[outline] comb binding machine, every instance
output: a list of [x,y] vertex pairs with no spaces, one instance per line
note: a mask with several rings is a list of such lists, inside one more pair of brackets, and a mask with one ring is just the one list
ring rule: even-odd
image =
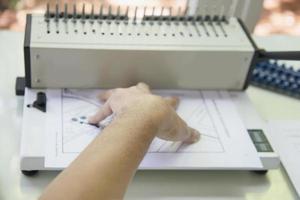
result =
[[[47,93],[47,89],[66,88],[82,88],[80,89],[127,87],[141,81],[149,84],[152,88],[163,89],[214,90],[228,90],[234,103],[237,108],[255,146],[259,146],[254,135],[263,134],[264,123],[252,107],[250,100],[243,91],[247,88],[254,64],[260,60],[271,58],[275,55],[287,59],[299,59],[299,54],[291,52],[286,54],[269,53],[258,48],[245,27],[242,21],[234,17],[202,15],[187,16],[189,15],[165,16],[163,7],[160,16],[154,16],[155,9],[149,16],[145,9],[142,19],[137,18],[137,6],[134,10],[134,17],[129,16],[129,7],[122,15],[119,6],[116,15],[112,15],[112,9],[109,5],[108,13],[104,15],[104,9],[102,5],[99,14],[95,14],[93,6],[90,15],[86,14],[84,5],[81,14],[77,13],[76,6],[73,6],[73,14],[68,14],[66,5],[64,12],[59,12],[59,6],[55,5],[55,13],[49,11],[49,4],[45,15],[35,14],[27,16],[24,48],[25,64],[25,80],[19,78],[17,82],[18,94],[22,94],[24,90],[28,93],[36,93],[37,97],[35,102],[39,102],[38,110],[24,103],[24,116],[21,146],[21,169],[23,173],[29,175],[38,170],[53,170],[45,167],[44,162],[45,157],[44,138],[46,115],[39,111],[46,111],[47,103],[47,98],[41,97]],[[264,171],[278,167],[279,159],[276,153],[271,149],[264,150],[256,148],[263,167],[257,171]],[[149,169],[162,169],[153,166]],[[183,166],[175,169],[188,169]],[[236,168],[223,168],[230,171]],[[19,83],[23,83],[25,87],[20,87]],[[200,165],[198,169],[202,169]]]

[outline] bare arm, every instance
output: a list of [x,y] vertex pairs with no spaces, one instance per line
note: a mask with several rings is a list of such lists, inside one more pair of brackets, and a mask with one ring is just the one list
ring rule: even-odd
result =
[[79,155],[77,159],[54,180],[47,188],[42,195],[40,199],[122,199],[126,191],[128,185],[154,137],[158,136],[164,139],[180,141],[196,142],[199,138],[199,134],[194,130],[188,127],[178,116],[170,104],[175,101],[162,99],[162,98],[151,94],[146,84],[137,84],[139,85],[126,89],[121,89],[107,92],[101,98],[106,101],[105,105],[94,117],[90,119],[90,122],[97,123],[112,113],[116,114],[116,119]]

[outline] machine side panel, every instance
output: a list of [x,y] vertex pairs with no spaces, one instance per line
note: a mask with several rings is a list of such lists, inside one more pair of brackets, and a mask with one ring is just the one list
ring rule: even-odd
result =
[[242,29],[244,30],[245,34],[249,40],[254,50],[254,54],[248,70],[247,75],[245,81],[244,88],[242,89],[246,90],[251,81],[252,73],[255,67],[255,65],[257,62],[259,49],[258,48],[250,33],[241,19],[238,19],[238,21],[240,24]]
[[26,27],[25,31],[24,46],[24,54],[25,72],[25,83],[26,87],[31,87],[31,64],[30,51],[31,33],[32,15],[30,14],[29,13],[26,17]]
[[129,86],[141,81],[148,83],[153,88],[168,89],[166,88],[179,89],[201,89],[210,90],[217,89],[242,90],[253,54],[253,52],[245,51],[222,51],[218,50],[196,51],[170,51],[148,50],[114,50],[80,49],[39,48],[31,48],[32,65],[32,87],[37,88],[105,88],[124,87]]
[[43,90],[36,90],[25,88],[24,104],[23,109],[22,131],[21,136],[20,159],[20,166],[21,170],[38,170],[43,168],[44,164],[43,160],[44,156],[45,148],[44,150],[45,144],[45,135],[46,117],[46,113],[42,112],[37,109],[33,107],[27,105],[31,105],[35,100],[37,92],[41,92]]

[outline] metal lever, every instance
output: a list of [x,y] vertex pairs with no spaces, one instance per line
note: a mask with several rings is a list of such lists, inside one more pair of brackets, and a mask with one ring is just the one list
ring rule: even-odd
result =
[[47,101],[46,94],[43,92],[38,92],[37,95],[36,100],[34,101],[32,106],[43,112],[46,112],[46,105]]

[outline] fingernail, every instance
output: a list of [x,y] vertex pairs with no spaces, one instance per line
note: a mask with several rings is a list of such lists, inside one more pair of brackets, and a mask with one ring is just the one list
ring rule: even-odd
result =
[[200,133],[199,132],[195,130],[192,135],[192,138],[193,142],[198,142],[200,139]]
[[188,142],[195,143],[199,141],[200,139],[200,134],[197,130],[193,130],[193,131],[189,139],[188,138]]

